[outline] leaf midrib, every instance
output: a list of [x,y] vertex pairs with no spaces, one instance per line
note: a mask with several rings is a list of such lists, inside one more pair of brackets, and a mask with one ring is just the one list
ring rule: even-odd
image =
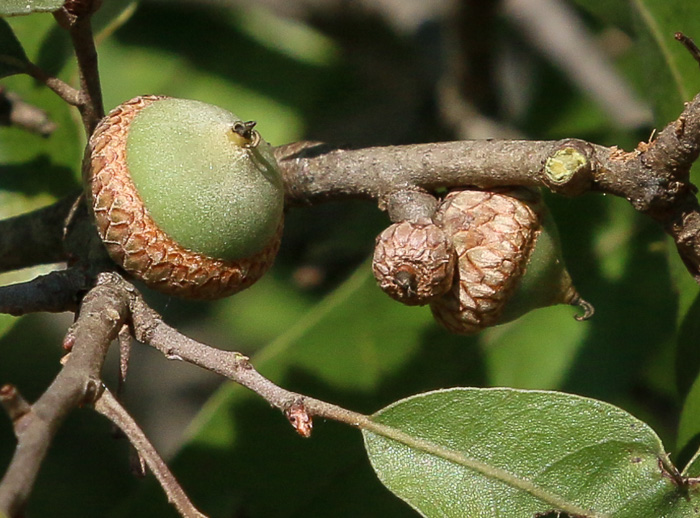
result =
[[609,515],[597,513],[577,506],[561,496],[542,488],[530,480],[515,475],[505,470],[467,456],[461,452],[444,447],[427,440],[414,437],[394,427],[380,423],[370,418],[359,426],[365,431],[400,443],[411,448],[448,461],[471,470],[475,471],[488,478],[502,482],[530,494],[536,498],[553,506],[557,509],[569,514],[591,518],[608,518]]

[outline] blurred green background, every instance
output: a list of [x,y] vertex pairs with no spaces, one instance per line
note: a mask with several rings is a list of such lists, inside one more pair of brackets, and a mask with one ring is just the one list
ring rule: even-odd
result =
[[[347,147],[512,136],[534,139],[580,138],[629,150],[673,119],[700,88],[700,69],[672,36],[678,30],[700,40],[700,6],[680,0],[595,1],[554,2],[558,7],[532,18],[544,1],[442,2],[367,0],[352,3],[266,0],[258,3],[231,0],[133,3],[107,0],[95,20],[106,109],[140,94],[159,94],[210,101],[254,121],[272,145],[313,138]],[[260,372],[287,388],[369,414],[397,399],[431,389],[456,386],[499,386],[563,390],[612,402],[651,424],[681,466],[697,445],[700,387],[693,386],[700,368],[697,288],[659,227],[619,199],[591,194],[575,198],[547,197],[561,233],[564,256],[580,293],[597,307],[593,320],[576,323],[572,307],[547,308],[470,338],[451,335],[433,323],[428,308],[407,308],[393,302],[375,286],[368,262],[376,235],[389,224],[386,216],[369,203],[345,202],[289,211],[282,248],[272,272],[248,291],[216,303],[187,302],[146,292],[148,300],[174,327],[208,344],[249,354]],[[153,350],[135,346],[126,391],[126,405],[166,457],[198,508],[214,517],[408,517],[417,515],[380,485],[366,460],[359,432],[337,424],[318,421],[310,441],[297,437],[279,413],[247,391],[191,366],[168,362]],[[109,424],[89,410],[75,411],[63,426],[43,466],[27,516],[176,516],[150,475],[144,482],[130,475],[127,443],[112,438]],[[7,217],[44,205],[77,188],[84,137],[77,118],[57,97],[28,78],[14,75],[0,84],[47,111],[59,128],[47,139],[12,128],[0,128],[0,216]],[[0,383],[14,383],[30,401],[39,396],[59,369],[60,344],[72,315],[33,315],[18,319],[0,316]],[[75,68],[68,39],[48,13],[8,19],[29,57],[46,70],[74,83]],[[0,418],[0,465],[6,466],[15,447],[10,422]],[[1,275],[2,284],[30,278],[44,268]],[[104,375],[113,386],[118,367],[112,356]]]

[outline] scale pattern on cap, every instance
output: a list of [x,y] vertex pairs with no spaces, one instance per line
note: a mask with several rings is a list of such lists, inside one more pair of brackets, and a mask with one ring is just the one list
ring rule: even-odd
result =
[[423,305],[448,291],[451,285],[455,266],[455,256],[453,248],[445,232],[432,222],[416,223],[406,221],[390,225],[377,237],[373,262],[373,272],[381,288],[393,298],[407,305]]
[[430,304],[436,319],[452,332],[464,334],[475,333],[486,327],[497,324],[502,311],[524,272],[540,229],[540,219],[537,212],[538,199],[532,192],[525,189],[502,189],[495,192],[470,190],[450,192],[438,208],[434,219],[452,239],[457,256],[457,269],[451,291]]
[[128,272],[143,281],[150,287],[167,294],[198,299],[212,299],[227,296],[250,286],[269,269],[279,248],[282,229],[282,220],[275,236],[262,251],[250,257],[234,261],[211,258],[178,245],[158,227],[141,200],[126,167],[126,139],[130,123],[140,110],[165,97],[157,96],[141,96],[126,102],[113,110],[102,120],[89,140],[83,164],[83,170],[89,207],[93,211],[99,234],[111,258]]

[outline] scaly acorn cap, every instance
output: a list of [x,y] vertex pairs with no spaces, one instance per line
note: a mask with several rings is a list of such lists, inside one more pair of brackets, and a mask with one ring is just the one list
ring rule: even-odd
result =
[[451,242],[441,228],[430,221],[418,222],[403,221],[391,225],[377,237],[373,261],[373,273],[381,289],[394,299],[407,305],[425,305],[451,288],[456,258]]
[[458,258],[455,280],[449,292],[431,303],[431,309],[437,321],[454,333],[473,334],[487,327],[512,320],[533,309],[561,303],[579,305],[585,309],[584,319],[591,316],[594,308],[580,298],[562,261],[555,227],[539,194],[523,187],[490,191],[465,190],[450,192],[438,208],[434,219],[452,239]]
[[167,294],[196,299],[212,299],[230,295],[251,285],[269,269],[279,248],[283,221],[284,190],[280,174],[270,147],[252,127],[255,123],[245,123],[229,112],[203,102],[144,95],[127,101],[110,112],[99,124],[89,140],[83,163],[83,174],[88,205],[93,213],[99,234],[111,258],[126,271],[152,288]]

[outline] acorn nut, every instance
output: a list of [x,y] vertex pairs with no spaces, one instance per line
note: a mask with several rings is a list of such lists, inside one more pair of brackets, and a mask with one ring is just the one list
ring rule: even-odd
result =
[[86,196],[101,238],[111,258],[125,270],[152,288],[168,294],[189,298],[212,299],[230,295],[251,285],[270,268],[279,247],[283,222],[284,189],[281,176],[270,147],[253,128],[254,122],[244,122],[228,111],[202,102],[155,96],[144,96],[132,99],[112,110],[99,124],[89,141],[83,163]]
[[585,314],[577,319],[589,318],[593,313],[593,307],[580,298],[562,261],[556,229],[539,194],[524,188],[513,188],[494,191],[467,190],[450,192],[438,208],[434,219],[452,239],[458,259],[454,283],[449,293],[430,303],[435,319],[452,332],[463,334],[473,334],[487,327],[513,320],[534,309],[562,303],[582,306]]
[[391,225],[377,237],[373,261],[373,273],[381,289],[394,299],[408,305],[425,305],[435,298],[447,292],[451,287],[455,264],[454,250],[448,238],[441,228],[429,221],[418,223],[404,221]]

